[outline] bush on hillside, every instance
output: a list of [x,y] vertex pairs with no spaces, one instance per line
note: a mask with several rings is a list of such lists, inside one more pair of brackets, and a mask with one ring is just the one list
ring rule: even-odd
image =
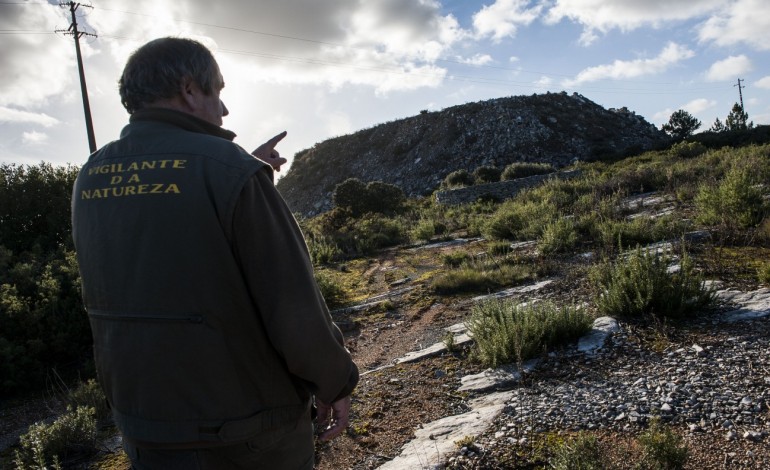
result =
[[606,219],[602,221],[596,220],[594,222],[592,238],[599,241],[602,249],[608,252],[612,252],[620,246],[628,246],[643,245],[668,239],[676,238],[682,235],[688,226],[680,217],[667,215],[655,218],[647,217],[637,217],[629,220],[625,219],[618,220],[612,219]]
[[333,275],[323,271],[315,271],[315,278],[320,291],[329,309],[337,308],[344,305],[348,300],[348,295],[346,291],[336,280]]
[[684,468],[688,458],[689,450],[687,445],[681,437],[665,426],[661,423],[659,417],[652,420],[650,427],[639,436],[638,440],[641,446],[643,455],[638,468],[656,470],[679,470]]
[[82,406],[76,408],[69,407],[66,413],[60,416],[51,424],[40,422],[29,427],[28,432],[20,437],[20,444],[21,450],[16,452],[15,462],[17,469],[24,469],[28,468],[43,469],[47,468],[47,462],[62,462],[75,455],[94,454],[97,434],[97,426],[94,408]]
[[473,307],[471,316],[467,323],[468,328],[476,343],[475,355],[482,364],[489,367],[497,367],[503,364],[517,362],[519,363],[575,341],[590,330],[593,320],[590,315],[580,308],[571,306],[560,306],[547,302],[540,302],[523,305],[508,301],[495,299],[478,304]]
[[755,171],[747,166],[736,166],[729,170],[722,181],[717,184],[702,184],[695,199],[696,206],[698,210],[697,220],[707,225],[719,225],[732,230],[744,229],[758,225],[763,219],[767,211],[767,205],[764,200],[761,188],[755,184],[759,183]]
[[89,323],[83,307],[80,292],[80,279],[74,252],[59,248],[46,253],[28,252],[13,254],[8,250],[0,249],[0,321],[0,396],[6,396],[36,389],[42,386],[53,368],[69,376],[90,357],[91,339]]
[[445,235],[447,231],[447,227],[443,222],[429,219],[422,219],[416,223],[415,227],[411,230],[412,240],[429,241],[435,237]]
[[317,266],[329,264],[338,259],[342,254],[341,250],[334,240],[329,237],[323,236],[311,236],[306,237],[308,249],[312,263]]
[[333,195],[334,206],[350,211],[352,216],[357,217],[367,213],[394,214],[399,212],[403,207],[406,197],[401,189],[394,185],[378,181],[370,182],[366,184],[356,178],[350,178],[336,186]]
[[678,270],[670,270],[674,258],[667,254],[660,254],[637,247],[635,251],[620,257],[613,263],[600,265],[591,274],[592,281],[597,288],[596,304],[601,315],[633,319],[644,319],[648,317],[683,319],[694,315],[699,311],[712,305],[715,300],[715,293],[704,286],[702,277],[696,274],[689,256],[683,250]]
[[498,182],[501,178],[502,170],[498,168],[490,166],[480,166],[475,169],[473,173],[473,177],[476,184],[481,184]]
[[452,172],[448,174],[445,178],[443,182],[443,187],[450,189],[460,188],[474,185],[474,178],[468,171],[464,169],[460,169]]
[[606,468],[602,460],[597,438],[590,434],[583,432],[574,437],[563,442],[555,447],[553,456],[549,461],[549,466],[555,470],[602,470]]
[[550,173],[555,171],[552,165],[545,163],[537,163],[515,162],[506,166],[501,175],[501,180],[506,181],[531,176]]
[[692,158],[700,156],[708,150],[706,146],[698,142],[683,141],[675,144],[670,148],[671,154],[679,158]]
[[757,277],[760,282],[766,285],[770,286],[770,262],[766,262],[759,266],[757,270]]
[[549,255],[559,253],[565,253],[571,251],[576,245],[578,241],[578,235],[573,220],[566,218],[561,218],[547,224],[538,240],[538,248],[541,253],[545,255]]
[[557,219],[559,215],[555,206],[547,201],[536,202],[516,200],[503,202],[489,219],[482,230],[485,236],[495,239],[522,240],[532,240],[538,238],[543,232],[548,224]]

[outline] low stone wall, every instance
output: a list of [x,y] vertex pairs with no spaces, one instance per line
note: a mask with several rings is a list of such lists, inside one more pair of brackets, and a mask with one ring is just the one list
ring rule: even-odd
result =
[[542,175],[538,175],[506,181],[476,185],[469,187],[454,190],[440,191],[435,193],[436,200],[439,204],[448,205],[456,205],[473,202],[482,198],[499,200],[500,201],[514,197],[517,193],[526,188],[532,187],[540,184],[547,180],[554,178],[565,179],[570,179],[580,175],[580,170],[571,170],[573,171],[557,172]]

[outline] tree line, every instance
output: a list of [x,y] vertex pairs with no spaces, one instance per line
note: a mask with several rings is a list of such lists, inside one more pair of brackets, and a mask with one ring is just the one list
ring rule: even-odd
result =
[[93,367],[89,364],[91,337],[88,322],[81,300],[79,275],[70,232],[70,192],[78,170],[74,166],[58,167],[42,163],[34,166],[25,166],[5,164],[0,165],[0,397],[16,395],[32,390],[38,390],[55,374],[65,377],[82,373],[89,374]]
[[[682,140],[692,135],[695,131],[701,127],[702,123],[688,112],[681,109],[674,112],[670,117],[669,121],[661,126],[662,130],[675,139]],[[718,117],[708,131],[713,133],[717,133],[733,131],[744,131],[754,128],[754,123],[748,120],[748,115],[740,104],[736,102],[723,123]]]

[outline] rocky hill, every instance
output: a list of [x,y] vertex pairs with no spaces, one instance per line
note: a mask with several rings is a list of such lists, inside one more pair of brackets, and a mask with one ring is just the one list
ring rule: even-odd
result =
[[608,110],[580,95],[563,92],[528,96],[507,97],[457,106],[434,112],[423,111],[419,115],[383,124],[348,135],[327,140],[297,154],[290,170],[276,185],[293,211],[309,217],[332,208],[332,192],[336,185],[348,178],[355,177],[365,182],[378,180],[397,185],[409,196],[427,195],[434,191],[448,173],[461,169],[471,171],[480,166],[493,166],[501,168],[513,162],[548,162],[559,168],[576,160],[592,160],[633,153],[653,148],[667,137],[642,117],[625,108]]

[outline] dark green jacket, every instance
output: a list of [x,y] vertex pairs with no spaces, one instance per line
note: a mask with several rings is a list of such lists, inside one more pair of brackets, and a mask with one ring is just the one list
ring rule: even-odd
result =
[[146,110],[135,113],[119,138],[93,154],[80,172],[73,190],[73,233],[82,279],[84,301],[91,323],[98,376],[110,402],[119,428],[129,440],[173,446],[191,443],[216,444],[243,441],[263,430],[295,422],[307,409],[311,394],[328,403],[348,395],[357,382],[358,372],[316,286],[304,240],[291,214],[272,184],[272,170],[231,141],[235,134],[182,113],[165,110]]

